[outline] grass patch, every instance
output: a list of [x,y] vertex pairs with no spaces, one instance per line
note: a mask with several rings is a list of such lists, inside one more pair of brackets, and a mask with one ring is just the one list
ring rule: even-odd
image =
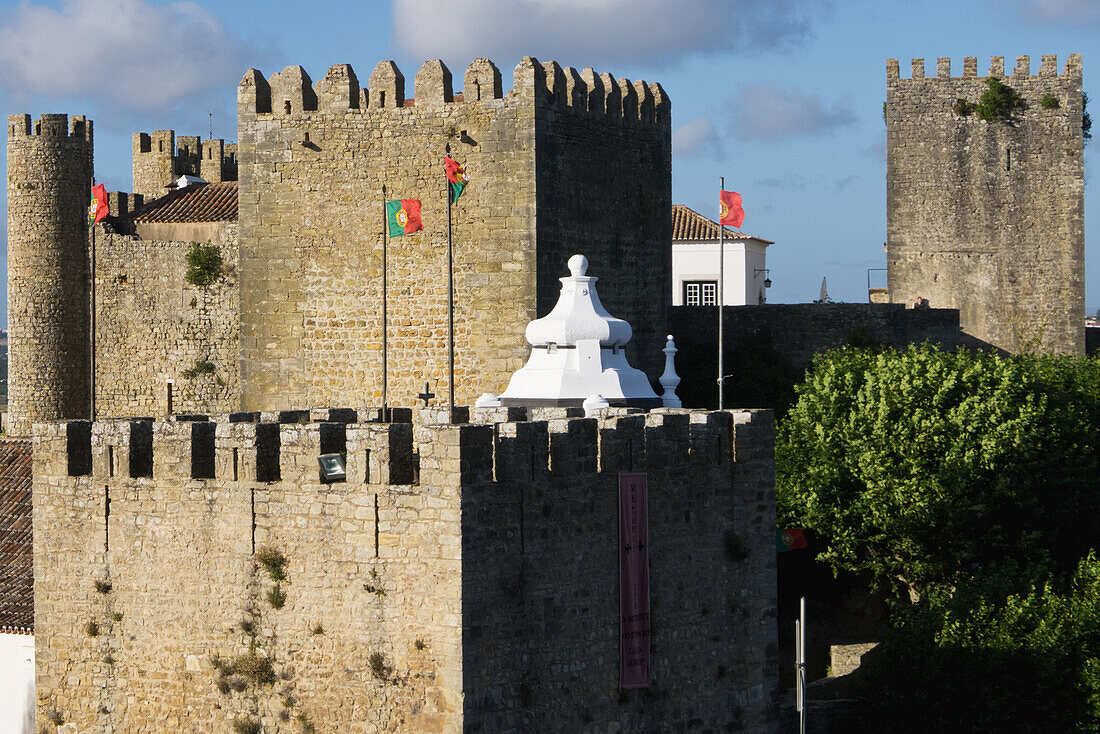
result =
[[211,361],[203,359],[204,360],[196,360],[191,367],[183,371],[182,376],[187,379],[192,379],[200,375],[211,374],[215,372],[215,366]]
[[384,655],[380,652],[374,652],[369,656],[368,663],[371,671],[375,678],[384,679],[386,671]]
[[267,594],[267,601],[276,610],[283,608],[287,599],[286,594],[281,588],[280,584],[275,584],[269,591]]
[[287,560],[283,553],[276,549],[268,546],[263,546],[256,552],[255,557],[256,561],[263,567],[273,581],[279,582],[286,579],[286,566]]
[[85,624],[84,630],[87,636],[92,637],[97,637],[100,631],[99,626],[94,620],[90,620]]
[[232,723],[232,727],[235,734],[262,734],[262,728],[260,721],[248,716],[239,716],[234,719]]
[[94,583],[96,591],[99,593],[104,594],[110,593],[113,587],[112,582],[108,580],[96,580]]

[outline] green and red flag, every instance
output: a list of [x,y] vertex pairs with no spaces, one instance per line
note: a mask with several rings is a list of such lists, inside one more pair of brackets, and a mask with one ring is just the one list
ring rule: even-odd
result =
[[744,211],[742,207],[742,198],[740,194],[736,192],[722,190],[720,193],[720,224],[732,226],[736,228],[740,227],[745,217]]
[[93,226],[110,214],[107,194],[104,183],[92,187],[91,202],[89,212],[89,218]]
[[806,548],[808,546],[808,542],[802,529],[794,528],[790,528],[783,530],[777,530],[776,546],[777,552],[782,552]]
[[396,237],[424,229],[421,218],[421,201],[417,198],[386,201],[386,208],[388,232],[390,237]]
[[450,184],[450,194],[452,202],[456,202],[463,192],[469,181],[469,178],[461,164],[456,161],[448,154],[445,158],[445,166],[447,179]]

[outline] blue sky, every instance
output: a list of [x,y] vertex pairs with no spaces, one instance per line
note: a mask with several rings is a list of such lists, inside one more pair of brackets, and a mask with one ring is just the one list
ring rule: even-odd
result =
[[[349,62],[363,81],[378,60],[394,58],[409,81],[426,58],[443,58],[457,80],[473,57],[491,57],[510,86],[511,70],[523,55],[663,84],[673,103],[673,199],[714,217],[719,176],[743,195],[747,215],[742,230],[777,242],[769,250],[770,302],[805,302],[817,297],[823,276],[834,300],[866,302],[867,269],[885,267],[885,137],[882,117],[886,58],[926,57],[932,71],[938,56],[950,56],[959,75],[964,56],[977,56],[983,74],[991,56],[1004,56],[1011,70],[1018,54],[1030,54],[1034,72],[1043,53],[1057,53],[1061,69],[1068,53],[1083,53],[1085,92],[1095,89],[1093,115],[1100,119],[1100,83],[1091,85],[1091,61],[1100,58],[1100,0],[912,0],[902,3],[862,0],[404,0],[347,4],[270,0],[263,2],[159,2],[147,0],[66,0],[62,2],[0,2],[0,108],[3,114],[58,112],[89,115],[96,123],[96,177],[111,189],[130,190],[131,133],[169,128],[186,133],[235,139],[235,88],[246,67],[257,67],[267,75],[300,63],[316,82],[333,63]],[[1100,309],[1100,229],[1100,201],[1092,192],[1099,141],[1086,146],[1086,302],[1090,314]]]

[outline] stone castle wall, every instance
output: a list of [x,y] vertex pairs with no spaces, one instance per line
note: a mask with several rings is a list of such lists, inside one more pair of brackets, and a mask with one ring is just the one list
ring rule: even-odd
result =
[[176,136],[175,130],[161,130],[150,133],[133,133],[132,145],[133,194],[142,194],[147,202],[157,199],[169,192],[167,186],[183,175],[199,176],[209,182],[231,181],[237,178],[236,143],[227,144],[221,139],[202,140],[199,136]]
[[[339,423],[356,418],[347,411],[314,412],[320,423],[275,423],[309,419],[309,414],[235,415],[230,422],[72,422],[43,426],[36,437],[34,476],[38,717],[54,714],[81,732],[228,732],[235,717],[258,717],[268,732],[300,732],[302,715],[320,731],[582,731],[774,730],[776,684],[773,425],[769,413],[660,411],[641,416],[612,410],[604,418],[494,423],[523,411],[474,411],[474,424]],[[653,687],[647,691],[619,692],[617,471],[648,471]],[[267,547],[285,554],[284,605],[276,609],[268,595],[276,585],[253,555]],[[348,456],[348,481],[324,485],[318,480],[318,454],[343,450]],[[237,675],[220,676],[211,658],[238,663]]]
[[47,114],[32,123],[30,114],[8,115],[7,165],[8,228],[9,398],[10,412],[6,428],[11,435],[28,435],[32,421],[89,416],[89,315],[88,214],[92,178],[93,124],[82,116]]
[[[912,61],[912,78],[901,78],[897,60],[887,62],[887,246],[889,299],[895,303],[912,303],[918,296],[928,299],[934,308],[959,308],[962,329],[973,337],[1008,351],[1040,350],[1081,354],[1084,349],[1084,245],[1081,56],[1073,53],[1059,76],[1056,57],[1044,55],[1037,75],[1031,73],[1029,56],[1019,56],[1013,76],[1005,77],[1003,57],[993,58],[989,74],[1016,90],[1029,105],[1014,124],[982,121],[975,115],[963,116],[952,108],[960,98],[975,104],[988,85],[977,73],[977,59],[966,58],[961,77],[951,77],[951,59],[938,59],[936,77],[925,77],[923,58]],[[1057,100],[1057,108],[1042,107],[1044,94]]]
[[[499,71],[486,59],[477,60],[466,70],[462,96],[454,94],[450,72],[439,61],[427,62],[416,75],[413,98],[405,99],[405,78],[391,61],[378,64],[364,89],[349,65],[334,65],[316,85],[300,67],[291,67],[267,79],[252,69],[238,91],[242,310],[242,394],[245,409],[281,409],[328,403],[377,404],[381,399],[382,187],[389,199],[420,198],[425,230],[393,239],[388,248],[389,403],[410,405],[427,380],[438,395],[446,395],[446,194],[443,159],[447,144],[472,178],[466,192],[453,208],[457,402],[471,402],[482,392],[500,392],[527,357],[523,328],[551,303],[568,256],[580,251],[591,259],[593,272],[625,285],[661,277],[651,266],[667,258],[667,206],[650,217],[648,231],[637,222],[641,196],[668,203],[670,174],[668,99],[644,107],[647,119],[615,93],[562,82],[576,73],[527,58],[515,69],[513,90],[504,96]],[[650,300],[620,298],[609,287],[600,291],[609,308],[638,327],[637,363],[655,369],[659,354],[640,351],[653,341],[647,330],[664,321],[664,287],[654,287]],[[616,240],[610,232],[633,233],[621,250],[654,253],[613,262]],[[607,191],[611,169],[634,182],[621,191]],[[545,221],[537,221],[536,208],[551,205]],[[584,170],[564,159],[575,152]],[[596,210],[590,200],[615,203]],[[579,234],[600,217],[589,236]]]
[[[170,390],[173,413],[212,413],[235,411],[239,405],[239,295],[237,228],[235,221],[207,226],[215,232],[209,241],[219,247],[223,261],[223,277],[208,287],[192,286],[185,279],[190,242],[145,240],[138,237],[118,234],[100,235],[96,242],[96,411],[99,416],[167,416]],[[199,362],[211,362],[214,371],[187,375]]]

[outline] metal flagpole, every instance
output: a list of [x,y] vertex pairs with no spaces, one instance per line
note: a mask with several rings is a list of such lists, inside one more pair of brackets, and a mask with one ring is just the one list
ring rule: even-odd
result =
[[[95,281],[96,259],[95,224],[93,213],[91,227],[91,238],[89,255],[90,277],[89,305],[90,305],[89,323],[90,327],[89,344],[90,349],[89,360],[90,373],[89,378],[90,395],[89,399],[90,419],[95,422],[96,418],[95,389],[96,385],[96,296]],[[94,175],[93,174],[91,181],[94,190]]]
[[718,309],[718,410],[724,409],[724,313],[724,227],[721,214],[721,193],[724,189],[724,177],[720,177],[719,233],[719,265],[717,301]]
[[799,619],[795,621],[796,671],[796,709],[799,720],[799,734],[806,734],[806,712],[805,689],[806,685],[805,672],[806,665],[805,658],[806,653],[805,646],[805,630],[806,624],[805,597],[800,597]]
[[[448,303],[448,373],[449,393],[448,406],[453,416],[455,387],[454,382],[454,309],[453,286],[453,259],[452,236],[452,188],[445,174],[447,202],[447,281]],[[451,145],[447,144],[445,152],[449,155]]]
[[388,220],[386,205],[386,187],[383,182],[382,189],[382,222],[383,226],[382,237],[382,331],[382,422],[388,422],[388,385],[387,340],[388,331],[387,316],[387,303],[388,299],[387,288],[387,274],[388,264],[387,260]]

